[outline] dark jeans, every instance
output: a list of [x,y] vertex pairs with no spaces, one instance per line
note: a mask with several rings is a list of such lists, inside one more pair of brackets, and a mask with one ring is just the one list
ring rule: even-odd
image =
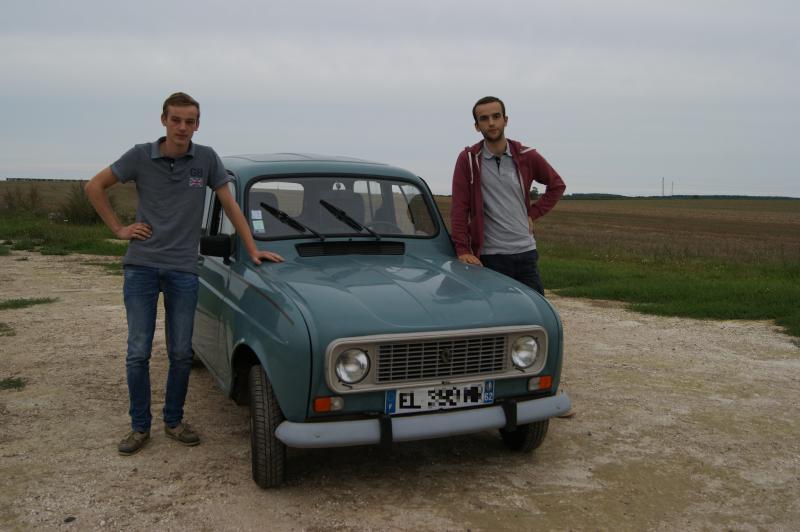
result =
[[480,259],[484,266],[510,277],[532,288],[544,296],[544,289],[541,280],[538,267],[538,251],[535,249],[530,251],[517,254],[503,254],[481,255]]
[[156,321],[157,304],[160,292],[164,293],[165,321],[169,365],[163,414],[165,423],[171,427],[181,423],[193,355],[191,344],[195,308],[197,303],[198,277],[192,273],[137,266],[126,266],[124,270],[124,286],[123,290],[128,324],[128,347],[126,361],[126,370],[129,393],[132,430],[143,432],[149,431],[151,423],[151,396],[149,365]]

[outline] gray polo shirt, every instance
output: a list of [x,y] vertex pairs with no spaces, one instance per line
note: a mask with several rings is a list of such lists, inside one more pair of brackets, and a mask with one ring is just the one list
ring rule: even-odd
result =
[[146,240],[131,240],[123,261],[123,265],[137,265],[196,273],[200,234],[206,187],[216,189],[231,180],[227,174],[221,161],[212,148],[192,143],[188,152],[178,160],[161,155],[160,144],[166,139],[162,137],[159,141],[136,145],[111,165],[112,172],[120,182],[135,181],[138,197],[136,221],[148,223],[152,228],[152,236]]
[[484,222],[484,233],[483,254],[514,254],[529,251],[536,248],[535,239],[529,230],[527,210],[516,168],[507,144],[506,152],[497,159],[484,145],[482,149],[481,180],[481,189],[483,200]]

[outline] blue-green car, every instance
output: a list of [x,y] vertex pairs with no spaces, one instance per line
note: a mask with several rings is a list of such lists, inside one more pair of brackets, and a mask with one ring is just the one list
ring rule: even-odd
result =
[[410,172],[387,165],[349,158],[288,154],[231,156],[222,160],[234,180],[229,184],[249,223],[258,245],[282,255],[286,262],[252,265],[212,191],[207,196],[199,262],[200,286],[193,343],[195,353],[232,399],[250,406],[253,478],[262,488],[280,485],[285,479],[286,447],[313,448],[379,444],[434,438],[498,429],[510,449],[530,452],[545,439],[549,419],[570,410],[569,396],[557,393],[562,362],[562,326],[557,312],[543,297],[516,281],[487,269],[460,263],[427,183]]

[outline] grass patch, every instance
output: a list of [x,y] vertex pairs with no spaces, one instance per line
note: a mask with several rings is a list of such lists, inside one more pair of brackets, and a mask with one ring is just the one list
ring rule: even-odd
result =
[[16,250],[38,251],[50,255],[62,255],[74,253],[97,255],[123,256],[127,249],[127,243],[115,241],[113,233],[103,224],[77,225],[58,222],[45,217],[23,212],[0,211],[0,239],[12,241],[11,249]]
[[0,256],[6,256],[10,255],[11,252],[10,247],[0,244]]
[[15,336],[16,334],[15,330],[9,325],[6,323],[0,322],[0,337],[9,336]]
[[21,251],[32,251],[41,245],[41,240],[36,242],[28,238],[22,238],[16,241],[12,241],[11,248],[12,250]]
[[800,338],[800,254],[800,200],[738,199],[648,199],[561,201],[553,211],[536,223],[536,234],[545,286],[563,295],[623,301],[633,310],[655,314],[695,318],[773,320],[789,334]]
[[18,377],[13,377],[7,378],[0,379],[0,390],[7,390],[11,389],[20,390],[24,388],[26,384],[26,380],[22,378]]
[[42,255],[49,255],[62,256],[71,254],[69,250],[61,247],[51,246],[44,246],[39,250]]
[[36,305],[52,303],[58,300],[58,298],[52,298],[48,297],[46,298],[19,298],[0,301],[0,310],[15,309],[24,308]]
[[653,314],[695,318],[773,320],[791,335],[800,337],[800,307],[796,304],[800,299],[800,264],[780,261],[762,264],[739,264],[718,259],[698,259],[652,260],[623,255],[601,257],[593,256],[591,252],[566,251],[556,247],[552,250],[542,249],[541,269],[546,286],[565,296],[615,300],[626,302],[632,310]]

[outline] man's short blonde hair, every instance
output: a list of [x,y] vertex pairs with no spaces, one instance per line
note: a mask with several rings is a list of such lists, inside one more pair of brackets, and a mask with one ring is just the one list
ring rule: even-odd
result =
[[197,108],[198,112],[198,119],[200,114],[200,107],[198,102],[193,98],[187,94],[182,92],[177,92],[172,94],[164,101],[162,113],[162,117],[167,118],[167,110],[168,106],[193,106]]

